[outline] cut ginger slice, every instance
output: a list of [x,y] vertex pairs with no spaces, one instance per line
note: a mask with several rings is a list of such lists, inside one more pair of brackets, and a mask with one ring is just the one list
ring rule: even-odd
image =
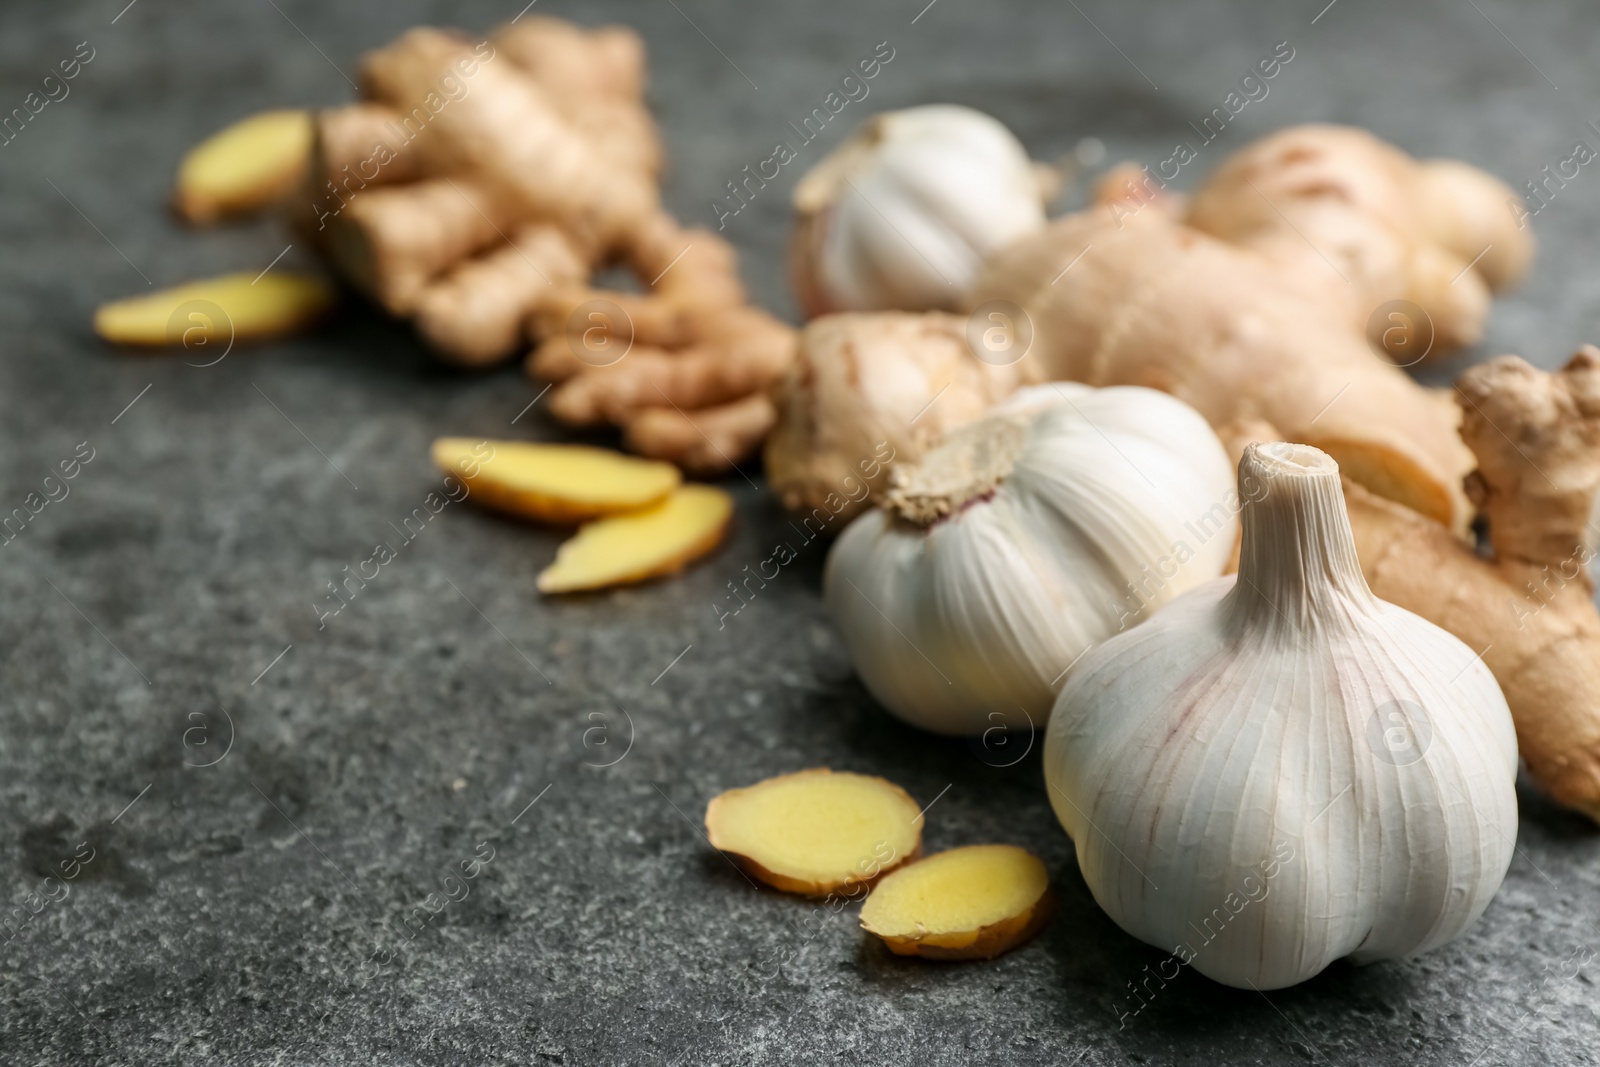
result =
[[710,486],[692,484],[680,486],[660,502],[638,511],[598,519],[579,528],[577,534],[560,546],[555,561],[538,576],[537,586],[544,593],[561,593],[598,589],[673,574],[718,546],[733,514],[732,500],[724,491]]
[[1043,862],[1019,847],[1004,845],[976,845],[941,852],[906,866],[881,880],[861,908],[861,927],[881,938],[892,953],[948,960],[992,958],[1030,939],[1049,921],[1053,900]]
[[288,273],[236,273],[102,305],[94,316],[95,331],[104,339],[119,344],[142,346],[179,346],[220,356],[233,341],[259,340],[295,332],[323,317],[336,303],[337,291],[330,283],[318,278]]
[[189,151],[180,164],[174,196],[174,208],[187,221],[206,224],[226,216],[249,212],[271,204],[287,195],[305,171],[312,143],[312,116],[304,110],[274,110],[251,116],[220,131]]
[[917,805],[903,789],[881,778],[819,768],[781,776],[717,795],[708,805],[704,822],[711,845],[732,856],[749,875],[780,890],[820,897],[848,886],[870,884],[882,874],[919,854],[922,819]]
[[[605,516],[640,510],[663,500],[682,483],[678,469],[669,463],[640,459],[609,450],[580,445],[506,441],[483,442],[468,438],[450,437],[435,440],[432,450],[434,462],[442,470],[468,479],[472,493],[483,503],[529,519],[560,524],[577,523]],[[491,459],[484,459],[479,451],[485,444],[492,445]]]

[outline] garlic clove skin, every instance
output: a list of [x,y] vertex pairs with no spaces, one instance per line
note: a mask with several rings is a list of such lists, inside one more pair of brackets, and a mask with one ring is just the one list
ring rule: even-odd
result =
[[864,684],[893,714],[914,725],[946,735],[980,735],[997,728],[1032,729],[1044,725],[1061,682],[1084,651],[1180,593],[1220,573],[1234,549],[1237,526],[1231,467],[1216,435],[1195,411],[1168,395],[1138,387],[1096,389],[1071,382],[1026,391],[1010,409],[954,431],[916,463],[896,467],[884,506],[857,517],[832,547],[824,575],[824,596]]
[[1334,461],[1306,445],[1251,446],[1240,466],[1244,536],[1239,575],[1205,584],[1085,656],[1058,698],[1046,739],[1044,763],[1051,801],[1077,848],[1081,872],[1101,906],[1123,929],[1227,985],[1265,990],[1304,982],[1341,957],[1360,963],[1417,955],[1454,939],[1481,915],[1510,865],[1517,829],[1515,736],[1505,701],[1481,657],[1444,630],[1371,594],[1359,571]]
[[793,199],[798,218],[791,253],[792,274],[806,316],[842,311],[957,309],[987,257],[1006,243],[1043,227],[1047,185],[1021,144],[1001,122],[973,109],[952,105],[931,105],[876,115],[797,183]]

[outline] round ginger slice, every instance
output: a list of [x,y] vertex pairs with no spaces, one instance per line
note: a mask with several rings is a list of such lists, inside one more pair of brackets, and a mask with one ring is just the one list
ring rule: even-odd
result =
[[207,358],[221,358],[235,341],[266,340],[299,332],[326,316],[338,302],[338,289],[323,278],[281,271],[258,274],[242,272],[197,281],[105,304],[96,309],[93,322],[96,333],[104,340],[121,345],[149,347],[181,347]]
[[[572,524],[642,509],[665,500],[682,483],[679,471],[670,463],[640,459],[609,450],[581,445],[494,440],[484,443],[470,438],[448,437],[437,439],[432,446],[433,461],[440,470],[463,477],[479,502],[522,517],[555,524]],[[482,455],[484,445],[493,446],[488,459]]]
[[922,818],[918,806],[903,789],[881,778],[818,768],[772,778],[718,795],[709,802],[704,822],[711,845],[730,855],[750,876],[783,891],[821,897],[844,887],[869,884],[885,872],[919,855]]
[[542,593],[553,594],[590,591],[673,575],[716,548],[726,534],[733,512],[732,497],[714,486],[687,483],[674,490],[662,501],[641,510],[600,518],[581,526],[576,534],[559,547],[555,561],[539,574],[536,585]]
[[861,927],[883,940],[892,953],[942,960],[991,959],[1027,941],[1047,924],[1054,904],[1044,863],[1024,849],[1008,845],[975,845],[940,852],[896,871],[879,882],[862,907]]
[[275,110],[254,115],[224,129],[190,150],[180,164],[173,204],[180,216],[193,223],[210,223],[227,216],[245,213],[267,206],[290,192],[305,170],[312,143],[312,115],[304,110]]

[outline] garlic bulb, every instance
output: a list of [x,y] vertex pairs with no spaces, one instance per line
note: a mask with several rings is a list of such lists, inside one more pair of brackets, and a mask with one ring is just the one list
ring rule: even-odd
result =
[[1236,543],[1237,509],[1229,461],[1218,439],[1197,412],[1166,394],[1138,387],[1092,388],[1072,382],[1026,389],[991,415],[953,431],[915,463],[894,468],[884,506],[857,517],[833,546],[825,566],[824,595],[865,686],[893,713],[914,725],[945,734],[980,734],[998,727],[1024,729],[1044,723],[1065,672],[1084,651],[1190,587],[1220,574]]
[[1204,585],[1086,655],[1060,694],[1046,738],[1045,768],[1052,804],[1076,845],[1080,869],[1096,900],[1122,928],[1226,985],[1267,989],[1303,982],[1340,957],[1359,963],[1416,955],[1456,938],[1482,913],[1507,872],[1517,830],[1515,736],[1506,703],[1482,658],[1444,630],[1371,594],[1359,568],[1335,461],[1313,447],[1281,443],[1249,447],[1240,465],[1243,541],[1238,575]]
[[809,317],[835,311],[956,309],[988,254],[1018,237],[1042,228],[1050,174],[1035,168],[1021,144],[1002,123],[978,111],[954,105],[931,105],[877,115],[799,181],[793,197],[799,220],[792,250],[793,273],[803,308]]

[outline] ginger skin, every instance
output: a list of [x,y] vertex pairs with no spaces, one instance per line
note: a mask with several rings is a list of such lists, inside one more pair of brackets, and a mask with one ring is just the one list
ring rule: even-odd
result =
[[[1514,282],[1530,255],[1531,241],[1509,221],[1495,228],[1509,192],[1487,175],[1452,164],[1421,164],[1359,130],[1298,126],[1248,147],[1230,160],[1187,202],[1125,179],[1089,210],[1062,218],[993,257],[968,297],[970,306],[1001,298],[1018,303],[1031,317],[1039,375],[1101,386],[1131,383],[1165,390],[1193,405],[1217,427],[1241,418],[1265,418],[1294,439],[1324,449],[1356,482],[1463,532],[1471,509],[1459,482],[1473,460],[1456,435],[1458,413],[1445,392],[1424,389],[1374,351],[1367,338],[1368,320],[1387,300],[1411,300],[1434,322],[1434,352],[1480,335],[1490,286]],[[1476,265],[1459,250],[1481,239],[1491,246]]]
[[824,508],[847,519],[870,505],[868,494],[855,492],[864,482],[875,496],[887,488],[889,461],[914,459],[948,430],[972,421],[1019,387],[1031,383],[1029,362],[998,366],[978,359],[967,344],[964,318],[946,312],[828,314],[809,323],[800,336],[799,351],[779,394],[778,422],[765,447],[766,475],[786,508],[795,511]]
[[[553,18],[527,17],[501,28],[480,44],[437,29],[417,28],[363,58],[360,103],[317,114],[303,194],[311,210],[293,216],[349,281],[392,314],[409,318],[441,360],[467,367],[493,366],[533,342],[529,373],[552,384],[550,411],[568,425],[616,424],[630,448],[704,474],[726,473],[758,448],[777,416],[764,392],[784,373],[793,355],[795,331],[747,305],[734,248],[712,232],[682,227],[659,203],[660,138],[643,100],[646,78],[643,42],[621,26],[587,30]],[[614,292],[591,287],[591,276],[612,264],[628,268],[642,291]]]
[[1512,286],[1527,271],[1533,243],[1504,207],[1513,191],[1478,169],[1453,161],[1419,161],[1364,130],[1330,125],[1295,126],[1263,138],[1229,157],[1189,202],[1183,220],[1189,226],[1265,256],[1290,274],[1325,289],[1327,300],[1344,304],[1350,320],[1362,325],[1376,307],[1400,298],[1419,305],[1432,323],[1436,339],[1426,358],[1435,358],[1456,347],[1480,341],[1491,292]]
[[646,293],[600,291],[577,285],[560,289],[541,302],[531,317],[531,332],[544,338],[527,360],[529,375],[558,384],[549,397],[550,413],[573,427],[609,423],[622,427],[626,446],[642,455],[669,460],[694,473],[709,475],[731,471],[759,447],[778,417],[765,392],[783,376],[795,358],[796,330],[745,303],[733,248],[710,231],[680,228],[663,214],[639,229],[628,249],[627,260]]

